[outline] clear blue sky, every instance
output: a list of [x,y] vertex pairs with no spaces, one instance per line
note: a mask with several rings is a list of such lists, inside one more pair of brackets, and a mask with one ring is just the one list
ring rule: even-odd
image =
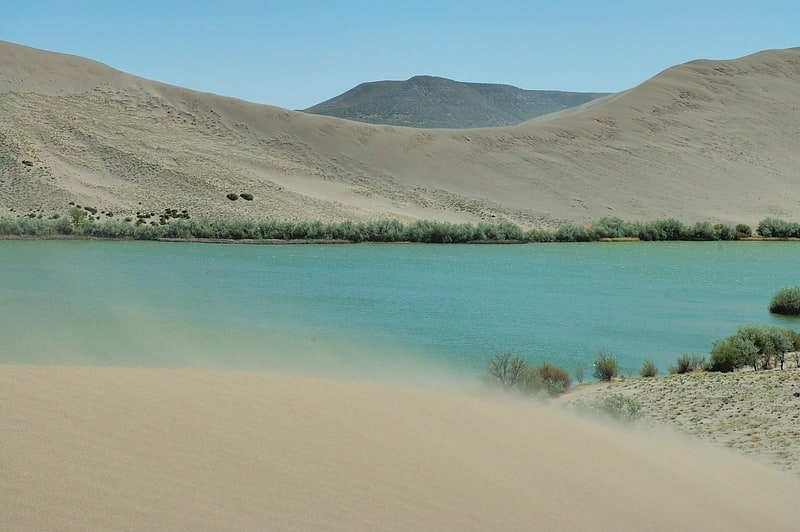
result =
[[150,0],[64,1],[8,0],[1,10],[0,40],[92,58],[135,75],[200,90],[299,110],[337,95],[364,81],[407,78],[419,74],[437,75],[462,81],[505,83],[523,88],[613,92],[630,88],[670,66],[697,58],[734,58],[764,49],[800,46],[800,0],[595,1],[349,0],[190,1]]

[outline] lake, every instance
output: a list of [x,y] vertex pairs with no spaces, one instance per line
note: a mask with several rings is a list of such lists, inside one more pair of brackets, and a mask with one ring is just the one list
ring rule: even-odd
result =
[[732,334],[740,324],[767,323],[798,327],[799,321],[771,316],[766,308],[773,293],[782,286],[800,285],[800,246],[791,242],[660,242],[508,245],[230,245],[113,241],[0,241],[0,363],[96,364],[135,366],[195,366],[413,378],[435,370],[476,376],[491,356],[502,351],[523,355],[532,363],[547,360],[571,370],[581,363],[589,377],[594,352],[602,347],[616,354],[624,374],[636,375],[644,359],[654,360],[661,373],[682,353],[709,353],[713,340]]

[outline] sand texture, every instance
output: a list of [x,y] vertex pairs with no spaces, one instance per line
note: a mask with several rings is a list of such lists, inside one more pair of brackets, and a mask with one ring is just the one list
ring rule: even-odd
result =
[[699,372],[646,379],[631,378],[605,383],[593,383],[580,386],[560,398],[558,402],[574,406],[577,402],[591,403],[613,394],[621,394],[632,397],[641,403],[643,416],[640,422],[661,431],[673,430],[719,445],[728,447],[777,468],[791,472],[800,478],[800,396],[800,370],[794,368],[786,370],[744,371],[728,374]]
[[394,385],[223,371],[12,366],[0,366],[0,527],[4,530],[211,530],[666,530],[795,530],[800,518],[800,479],[722,449],[693,445],[674,437],[658,436],[598,424],[529,402],[414,389]]
[[[361,220],[389,217],[404,220],[423,218],[454,221],[509,220],[525,226],[550,226],[566,221],[587,223],[608,215],[636,221],[672,217],[688,223],[700,220],[754,224],[768,216],[795,219],[800,161],[800,48],[767,51],[729,61],[697,61],[673,67],[629,90],[571,110],[509,127],[460,130],[428,130],[364,124],[281,109],[171,86],[129,75],[92,61],[0,42],[0,215],[67,213],[70,201],[122,216],[184,208],[194,217]],[[254,194],[253,201],[225,199],[230,192]]]

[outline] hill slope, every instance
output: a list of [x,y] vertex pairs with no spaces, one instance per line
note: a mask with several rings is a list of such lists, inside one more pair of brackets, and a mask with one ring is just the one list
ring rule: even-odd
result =
[[433,76],[416,76],[404,81],[385,81],[364,83],[336,97],[304,110],[308,113],[338,117],[361,122],[423,128],[469,128],[514,125],[544,115],[580,105],[607,94],[556,91],[524,90],[509,85],[478,83],[466,83]]
[[[679,218],[686,222],[703,219],[752,223],[766,216],[796,218],[800,160],[800,49],[766,51],[731,61],[697,61],[671,68],[631,90],[515,126],[462,130],[427,130],[371,125],[286,110],[162,84],[132,76],[87,60],[0,42],[0,215],[66,212],[70,201],[124,214],[169,208],[186,209],[194,216],[335,220],[392,217],[402,219],[425,218],[455,221],[510,220],[526,226],[551,224],[566,220],[581,223],[612,215],[628,219]],[[252,192],[254,201],[229,201],[226,193]]]

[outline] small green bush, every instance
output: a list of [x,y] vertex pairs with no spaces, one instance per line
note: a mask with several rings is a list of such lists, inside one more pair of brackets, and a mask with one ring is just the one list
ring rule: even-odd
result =
[[523,357],[512,355],[508,353],[501,353],[493,357],[486,366],[486,377],[488,381],[507,389],[515,389],[525,395],[542,394],[553,396],[561,394],[571,386],[571,379],[567,370],[545,362],[537,366],[530,366]]
[[[540,365],[529,369],[537,375],[538,379],[533,379],[533,382],[541,381],[544,390],[549,396],[556,396],[566,391],[572,384],[570,375],[566,369],[555,366],[548,362],[544,362]],[[538,389],[533,389],[534,392],[541,391]]]
[[575,377],[578,383],[582,383],[583,382],[585,377],[583,365],[581,363],[577,363],[574,372]]
[[253,199],[253,195],[250,193],[241,193],[240,196],[243,199],[247,201],[252,201]]
[[753,233],[752,229],[749,225],[743,224],[737,224],[735,227],[735,237],[738,239],[743,238],[747,238],[752,237]]
[[638,420],[641,416],[641,404],[634,398],[618,393],[606,397],[595,404],[595,409],[604,414],[616,420],[628,422]]
[[657,367],[653,361],[649,360],[645,360],[640,371],[641,377],[646,378],[655,377],[658,373]]
[[683,354],[676,359],[676,364],[669,367],[670,374],[683,374],[699,370],[703,368],[705,364],[705,356],[698,354]]
[[593,375],[600,380],[609,381],[618,375],[619,369],[618,362],[611,352],[604,349],[598,349],[595,356],[594,369]]
[[777,291],[772,298],[769,307],[770,312],[783,315],[791,315],[795,316],[800,315],[800,287],[784,287]]
[[239,195],[235,193],[230,193],[226,196],[229,200],[233,201],[237,200],[239,197]]

